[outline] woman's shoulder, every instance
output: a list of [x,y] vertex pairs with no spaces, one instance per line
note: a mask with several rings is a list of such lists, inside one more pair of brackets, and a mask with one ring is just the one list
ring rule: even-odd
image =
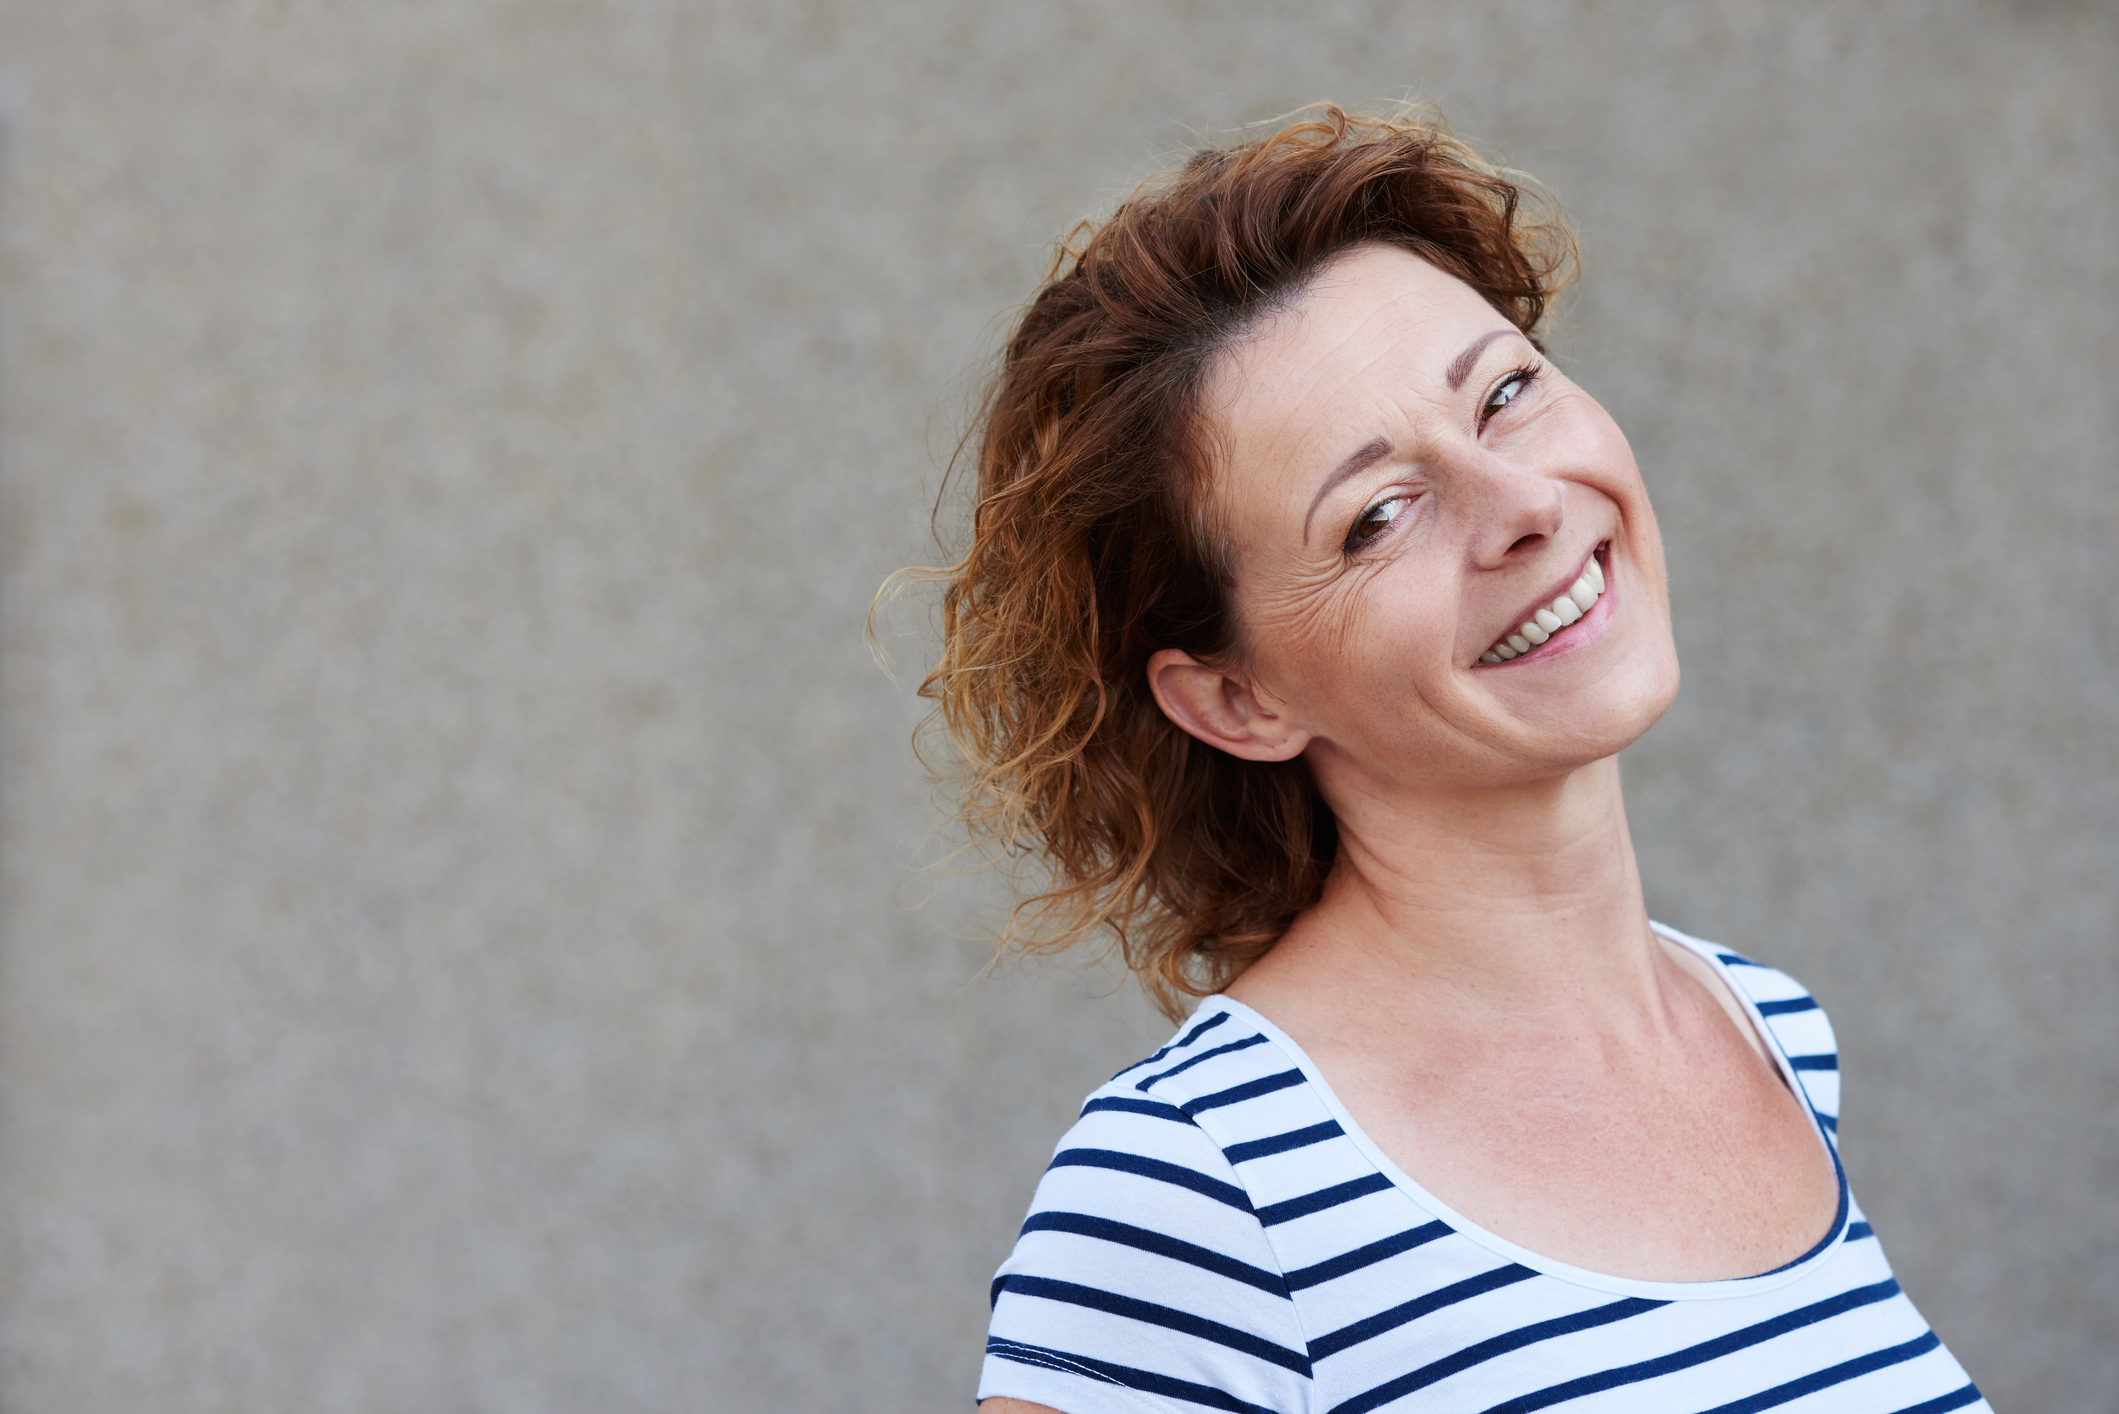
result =
[[1167,1046],[1116,1075],[1087,1098],[1077,1122],[1060,1143],[1035,1198],[1032,1213],[1061,1204],[1110,1203],[1115,1211],[1176,1218],[1223,1234],[1222,1240],[1264,1255],[1266,1232],[1281,1232],[1296,1218],[1349,1204],[1392,1187],[1372,1155],[1353,1141],[1342,1115],[1295,1045],[1242,1004],[1220,996],[1208,998]]
[[1003,1395],[1090,1414],[1210,1403],[1226,1408],[1233,1391],[1242,1407],[1291,1408],[1305,1404],[1311,1367],[1285,1276],[1235,1152],[1201,1121],[1237,1102],[1216,1102],[1215,1092],[1248,1084],[1262,1045],[1210,1002],[1163,1048],[1093,1091],[1045,1171],[1014,1249],[997,1274],[990,1295],[994,1310],[979,1398]]
[[[1268,1036],[1220,998],[1209,998],[1170,1041],[1150,1055],[1120,1071],[1086,1097],[1076,1122],[1058,1144],[1047,1174],[1067,1167],[1100,1170],[1152,1181],[1250,1213],[1251,1204],[1233,1166],[1243,1160],[1201,1122],[1204,1115],[1300,1082],[1302,1077],[1272,1045]],[[1136,1186],[1136,1201],[1158,1195]]]
[[1301,1055],[1261,1017],[1226,997],[1208,997],[1168,1044],[1114,1076],[1085,1100],[1077,1133],[1098,1116],[1157,1121],[1186,1128],[1217,1153],[1222,1169],[1299,1147],[1326,1136],[1319,1127],[1331,1118],[1311,1088]]
[[1763,1036],[1779,1054],[1828,1128],[1834,1127],[1840,1107],[1838,1050],[1835,1031],[1826,1012],[1804,983],[1775,966],[1656,922],[1650,925],[1665,938],[1696,953],[1710,963],[1755,1016]]

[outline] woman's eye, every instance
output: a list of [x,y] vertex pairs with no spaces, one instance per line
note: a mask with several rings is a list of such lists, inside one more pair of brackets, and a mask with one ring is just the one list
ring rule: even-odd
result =
[[1481,425],[1522,394],[1531,384],[1537,375],[1530,370],[1518,370],[1507,377],[1490,395],[1482,411]]
[[1396,496],[1377,503],[1366,510],[1359,516],[1350,531],[1346,546],[1347,550],[1355,550],[1372,541],[1410,504],[1411,497]]

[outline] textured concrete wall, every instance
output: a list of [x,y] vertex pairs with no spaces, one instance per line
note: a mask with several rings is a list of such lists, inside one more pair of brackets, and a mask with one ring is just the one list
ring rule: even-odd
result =
[[1660,916],[1790,966],[1834,1008],[1847,1057],[1849,1166],[1912,1291],[2003,1410],[2119,1410],[2119,903],[2119,630],[2114,629],[2119,21],[2101,4],[1033,3],[761,4],[0,0],[0,1406],[12,1411],[940,1409],[969,1401],[989,1277],[1074,1101],[1163,1029],[1089,973],[1015,968],[984,982],[962,890],[924,909],[903,865],[935,818],[903,744],[917,704],[870,665],[859,634],[872,587],[910,557],[963,384],[1057,232],[1201,130],[1323,98],[1434,97],[1469,136],[1545,177],[1581,219],[1589,274],[1560,350],[1633,436],[1666,520],[1687,689],[1628,766],[1638,837]]

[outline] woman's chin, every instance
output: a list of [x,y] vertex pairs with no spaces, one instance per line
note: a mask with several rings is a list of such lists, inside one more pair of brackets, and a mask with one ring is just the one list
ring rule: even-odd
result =
[[1642,654],[1623,667],[1576,682],[1554,680],[1499,706],[1493,722],[1492,752],[1495,784],[1513,784],[1559,777],[1614,756],[1639,740],[1669,708],[1679,685],[1675,651]]
[[1495,707],[1519,729],[1527,756],[1543,759],[1552,756],[1577,761],[1595,760],[1615,754],[1639,739],[1669,709],[1680,683],[1674,643],[1668,632],[1632,632],[1616,624],[1598,642],[1544,664],[1526,663],[1517,675],[1481,670],[1476,680],[1491,692]]

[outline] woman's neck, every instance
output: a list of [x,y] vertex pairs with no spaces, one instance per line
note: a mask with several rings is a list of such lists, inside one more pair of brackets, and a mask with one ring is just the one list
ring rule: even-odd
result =
[[1655,964],[1635,857],[1625,819],[1615,758],[1530,786],[1405,797],[1335,790],[1340,849],[1322,899],[1229,991],[1242,1000],[1286,990],[1345,992],[1384,1003],[1410,996],[1526,1021],[1542,1012],[1608,1003],[1629,1010],[1653,1002]]

